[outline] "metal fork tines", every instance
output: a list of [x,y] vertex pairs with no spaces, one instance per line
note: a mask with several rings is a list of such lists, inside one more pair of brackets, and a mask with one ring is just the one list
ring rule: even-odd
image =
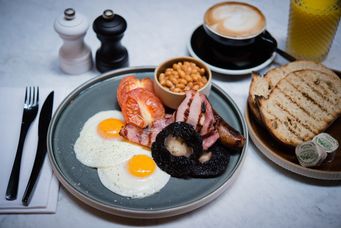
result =
[[20,134],[17,150],[11,173],[6,192],[6,200],[15,200],[17,197],[19,179],[21,160],[23,147],[27,133],[29,129],[31,124],[37,116],[39,104],[39,87],[34,87],[30,86],[26,88],[24,106],[23,112],[22,119]]

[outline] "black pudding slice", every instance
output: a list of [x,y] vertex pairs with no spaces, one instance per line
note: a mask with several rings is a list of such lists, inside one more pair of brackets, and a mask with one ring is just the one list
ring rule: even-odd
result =
[[157,136],[155,141],[152,145],[152,156],[158,167],[169,174],[174,177],[186,178],[190,177],[192,172],[192,168],[201,155],[203,151],[202,144],[202,138],[195,130],[192,126],[184,122],[174,122],[163,129]]
[[203,154],[192,167],[192,177],[198,177],[202,178],[211,177],[215,177],[220,175],[224,173],[227,168],[230,159],[230,155],[224,146],[218,141],[214,144],[205,152]]

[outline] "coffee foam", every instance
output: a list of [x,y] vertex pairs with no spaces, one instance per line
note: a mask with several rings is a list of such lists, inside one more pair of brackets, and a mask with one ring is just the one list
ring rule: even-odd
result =
[[222,36],[240,39],[244,38],[253,37],[257,35],[263,31],[266,25],[264,14],[255,7],[244,3],[232,2],[226,2],[214,6],[207,10],[204,20],[206,25],[210,28],[217,33]]

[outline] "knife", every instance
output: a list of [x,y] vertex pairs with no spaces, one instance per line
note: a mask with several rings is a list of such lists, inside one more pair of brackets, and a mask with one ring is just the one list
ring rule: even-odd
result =
[[47,149],[47,133],[52,114],[53,105],[54,91],[52,91],[48,96],[45,101],[40,112],[38,130],[38,144],[37,148],[36,155],[32,171],[24,194],[22,200],[23,205],[28,206],[30,202],[32,197],[32,193],[34,190],[38,176],[39,176],[41,168],[43,164]]

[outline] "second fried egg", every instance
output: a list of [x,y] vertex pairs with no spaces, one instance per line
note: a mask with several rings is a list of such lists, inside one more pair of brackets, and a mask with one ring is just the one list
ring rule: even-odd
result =
[[123,162],[114,166],[105,168],[98,168],[98,174],[101,181],[104,186],[115,193],[124,196],[134,198],[143,198],[151,195],[159,191],[166,185],[170,178],[170,175],[160,169],[156,164],[151,156],[150,151],[141,148],[135,150],[133,155],[130,158]]

